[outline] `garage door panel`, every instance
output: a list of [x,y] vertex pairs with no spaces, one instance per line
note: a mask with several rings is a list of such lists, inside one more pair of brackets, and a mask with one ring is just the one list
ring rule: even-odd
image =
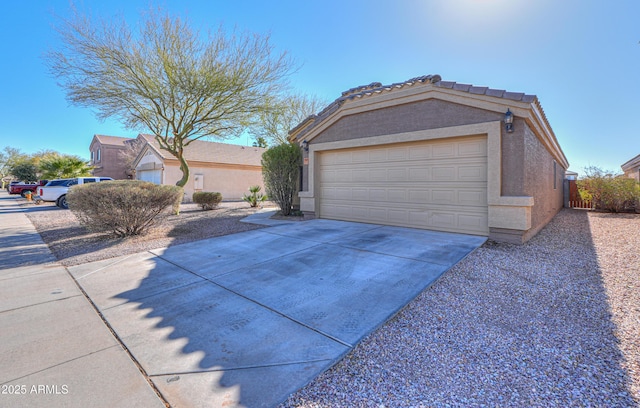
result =
[[365,150],[361,151],[354,151],[352,154],[352,162],[355,163],[369,163],[370,159],[369,158],[369,152],[368,150]]
[[393,209],[389,209],[387,214],[387,218],[390,223],[395,224],[407,224],[409,220],[409,211],[407,210]]
[[485,141],[481,140],[475,140],[473,141],[466,141],[458,143],[458,156],[487,156],[487,145]]
[[317,212],[320,217],[449,231],[488,235],[486,137],[473,137],[421,142],[398,145],[381,146],[321,152],[318,159],[320,194]]
[[451,212],[435,211],[431,213],[430,218],[431,218],[430,223],[432,226],[437,227],[443,229],[454,229],[456,226],[456,214]]
[[394,188],[392,189],[388,189],[387,193],[388,197],[392,197],[396,202],[407,202],[408,200],[408,190],[406,189],[398,189]]
[[376,188],[373,188],[369,189],[369,199],[373,201],[387,201],[387,191],[386,189]]
[[371,149],[373,150],[369,150],[369,156],[370,162],[386,161],[387,159],[387,151],[382,149]]
[[386,182],[387,180],[387,173],[386,169],[373,169],[368,172],[369,179],[366,181],[381,182]]
[[408,148],[404,147],[400,148],[392,148],[388,150],[387,157],[389,161],[405,161],[407,160],[409,155],[408,152]]
[[454,157],[456,154],[456,148],[455,144],[451,143],[441,144],[437,144],[433,146],[433,157],[435,158]]
[[334,164],[338,165],[343,164],[351,164],[353,161],[352,156],[352,152],[350,151],[346,151],[348,152],[343,152],[343,154],[336,155]]
[[465,181],[487,182],[487,168],[486,164],[483,165],[458,166],[458,180]]
[[433,168],[432,172],[433,176],[432,179],[435,181],[452,181],[456,180],[457,176],[457,168],[452,165],[450,166],[438,166]]
[[161,184],[162,172],[163,171],[159,169],[157,170],[141,170],[137,172],[139,180],[151,182],[155,184]]
[[407,170],[406,168],[403,168],[399,169],[392,169],[388,170],[387,179],[388,181],[395,182],[403,182],[407,180]]
[[455,203],[457,194],[456,195],[456,190],[452,189],[447,190],[433,190],[431,196],[431,202],[438,204],[444,204]]
[[431,150],[431,146],[419,146],[417,147],[411,148],[409,152],[409,159],[412,160],[422,160],[426,159],[431,158],[432,155]]
[[479,190],[477,191],[457,191],[457,199],[456,204],[463,206],[470,206],[487,207],[487,198],[486,191]]
[[431,174],[430,169],[420,169],[422,168],[414,169],[413,168],[408,170],[409,175],[408,180],[416,182],[427,181],[431,179]]
[[352,191],[352,199],[354,200],[365,201],[369,200],[369,190],[366,188],[353,188]]

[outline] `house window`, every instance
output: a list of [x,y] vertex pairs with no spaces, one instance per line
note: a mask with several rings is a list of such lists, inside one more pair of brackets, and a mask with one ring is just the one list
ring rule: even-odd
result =
[[553,187],[555,191],[557,188],[557,163],[554,159],[553,166]]
[[94,151],[91,151],[90,154],[90,158],[92,163],[95,162]]
[[98,161],[98,163],[101,159],[101,149],[98,149],[97,152],[97,156],[96,161]]

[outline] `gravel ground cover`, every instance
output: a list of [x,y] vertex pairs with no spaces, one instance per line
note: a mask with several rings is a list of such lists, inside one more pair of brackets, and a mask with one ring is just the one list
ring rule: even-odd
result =
[[[196,204],[182,204],[179,215],[168,214],[159,218],[160,221],[148,234],[121,239],[105,234],[92,233],[80,224],[71,211],[60,209],[51,203],[44,203],[37,206],[29,205],[26,214],[54,255],[62,265],[68,266],[175,245],[208,238],[261,228],[264,226],[240,222],[241,219],[256,212],[259,208],[252,208],[245,202],[222,202],[216,210],[204,211]],[[276,209],[272,204],[267,202],[264,207]]]
[[385,325],[370,335],[340,362],[287,400],[280,408],[303,407],[635,407],[640,399],[640,259],[638,248],[640,215],[590,213],[577,210],[563,210],[532,241],[520,246],[488,242],[453,268]]

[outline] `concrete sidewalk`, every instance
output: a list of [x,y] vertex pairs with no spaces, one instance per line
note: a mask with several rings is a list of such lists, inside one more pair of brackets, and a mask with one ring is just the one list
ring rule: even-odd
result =
[[64,267],[58,264],[24,213],[26,201],[19,196],[11,196],[4,189],[0,193],[0,353],[2,360],[0,367],[0,407],[161,407],[165,406],[128,354],[121,346]]

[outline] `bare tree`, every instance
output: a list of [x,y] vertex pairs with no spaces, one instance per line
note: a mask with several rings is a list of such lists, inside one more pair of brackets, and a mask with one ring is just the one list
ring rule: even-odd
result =
[[124,142],[125,147],[122,151],[118,152],[118,158],[120,162],[124,164],[126,171],[127,176],[133,177],[135,169],[133,165],[137,157],[140,153],[144,145],[144,141],[139,138],[135,138]]
[[282,92],[286,86],[286,79],[294,70],[293,62],[286,53],[276,53],[268,35],[228,33],[220,26],[216,32],[204,37],[190,28],[188,21],[154,10],[147,14],[139,32],[136,36],[123,19],[94,21],[74,10],[71,18],[62,20],[58,29],[63,47],[47,54],[46,61],[51,73],[58,79],[72,105],[96,109],[98,119],[115,118],[121,121],[127,128],[152,131],[161,148],[169,152],[179,160],[183,176],[177,185],[184,186],[189,178],[188,164],[184,157],[184,149],[194,140],[205,137],[226,138],[238,135],[265,107],[265,101]]
[[275,98],[271,98],[267,108],[259,113],[258,121],[249,126],[249,130],[258,145],[264,139],[270,146],[288,143],[288,132],[309,116],[317,113],[328,104],[324,101],[316,97],[299,94],[283,96]]

